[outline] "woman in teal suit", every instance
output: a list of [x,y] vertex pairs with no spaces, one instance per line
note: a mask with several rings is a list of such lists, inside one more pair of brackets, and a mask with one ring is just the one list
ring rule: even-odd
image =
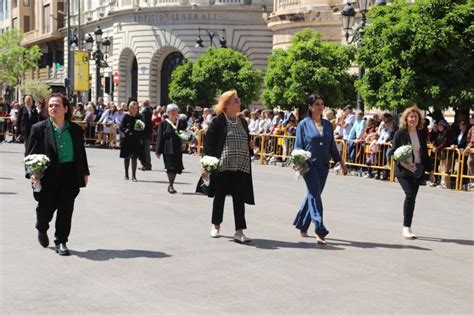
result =
[[318,243],[325,244],[325,236],[329,233],[323,222],[323,207],[321,197],[329,171],[331,156],[334,162],[340,162],[343,174],[347,175],[347,168],[342,160],[335,144],[332,125],[329,121],[322,118],[324,107],[324,101],[320,95],[310,95],[307,102],[309,109],[309,116],[300,122],[297,129],[295,149],[301,149],[311,152],[311,157],[307,162],[310,170],[303,176],[308,190],[308,194],[300,207],[294,222],[295,227],[300,230],[301,236],[307,237],[307,231],[312,221],[315,225],[316,238]]

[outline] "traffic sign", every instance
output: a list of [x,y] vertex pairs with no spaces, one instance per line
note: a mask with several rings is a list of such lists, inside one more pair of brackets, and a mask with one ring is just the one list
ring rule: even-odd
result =
[[119,81],[119,72],[117,71],[115,71],[113,75],[113,83],[116,85],[118,85]]

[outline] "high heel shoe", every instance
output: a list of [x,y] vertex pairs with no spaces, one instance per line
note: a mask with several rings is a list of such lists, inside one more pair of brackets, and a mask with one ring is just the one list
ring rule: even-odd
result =
[[326,240],[325,240],[324,236],[319,236],[321,235],[316,234],[316,240],[317,244],[319,244],[323,245],[327,244]]
[[168,191],[170,194],[174,194],[178,192],[172,187],[174,186],[169,185],[168,187]]

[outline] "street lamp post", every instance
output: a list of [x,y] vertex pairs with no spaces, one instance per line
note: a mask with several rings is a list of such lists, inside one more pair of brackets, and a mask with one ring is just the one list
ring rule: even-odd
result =
[[[107,36],[102,41],[102,35],[103,33],[99,25],[94,31],[96,46],[96,51],[92,52],[93,48],[94,38],[89,34],[86,35],[85,44],[88,51],[92,53],[92,57],[95,61],[96,69],[95,96],[96,105],[98,103],[100,86],[100,67],[108,67],[105,56],[109,53],[110,46],[111,44],[110,40]],[[102,53],[101,47],[101,43],[103,47],[104,51]]]
[[[369,3],[373,0],[357,0],[359,11],[361,14],[361,23],[354,28],[356,12],[351,3],[347,2],[341,13],[342,17],[342,27],[345,34],[346,41],[350,44],[355,43],[357,49],[360,48],[365,26],[367,21],[367,15]],[[364,110],[364,104],[359,92],[357,94],[357,109],[363,112]],[[362,67],[358,66],[358,80],[361,80],[364,75],[365,71]],[[374,5],[379,6],[386,5],[386,0],[375,0]],[[352,38],[349,42],[349,38],[352,34]]]
[[226,34],[225,29],[203,29],[199,28],[199,33],[197,38],[195,48],[200,48],[204,47],[202,38],[201,37],[201,31],[204,31],[209,37],[210,44],[211,48],[213,46],[217,47],[214,42],[214,37],[217,37],[219,40],[219,47],[222,48],[227,48]]

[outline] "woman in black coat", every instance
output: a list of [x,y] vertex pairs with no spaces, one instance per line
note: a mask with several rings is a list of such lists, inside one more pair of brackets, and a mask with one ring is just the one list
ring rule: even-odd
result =
[[[226,195],[232,195],[235,221],[235,230],[234,241],[241,243],[251,242],[243,233],[243,229],[247,229],[245,217],[245,203],[254,205],[254,199],[251,170],[251,152],[254,145],[251,141],[246,120],[237,116],[240,110],[240,102],[236,90],[223,93],[214,109],[218,116],[213,119],[206,134],[204,145],[204,151],[205,155],[219,158],[219,165],[216,173],[210,175],[210,184],[207,195],[214,198],[213,204],[211,238],[219,237],[220,225],[223,219],[224,204]],[[204,171],[201,176],[206,177],[207,175]]]
[[140,119],[138,107],[138,102],[132,101],[129,105],[129,111],[125,115],[120,126],[121,133],[120,148],[120,157],[124,159],[125,176],[125,180],[129,180],[129,170],[130,160],[132,160],[132,181],[136,182],[137,180],[136,176],[137,160],[143,152],[142,138],[144,130],[136,126],[136,121]]
[[432,161],[428,155],[426,134],[423,130],[423,121],[421,112],[416,106],[412,106],[404,111],[400,119],[400,124],[401,128],[395,133],[393,141],[392,154],[401,146],[411,144],[413,148],[413,163],[395,162],[395,175],[405,193],[405,198],[403,210],[404,216],[402,235],[408,239],[415,239],[416,235],[412,232],[411,228],[415,205],[416,198],[419,187],[425,176],[425,172],[429,172],[430,181],[434,183],[433,166]]
[[181,174],[184,168],[182,158],[183,144],[180,137],[178,135],[178,131],[186,129],[186,124],[178,118],[178,106],[175,104],[169,104],[166,108],[167,115],[168,117],[160,124],[157,137],[156,152],[157,159],[162,155],[169,182],[168,191],[171,195],[177,193],[173,185],[177,174]]

